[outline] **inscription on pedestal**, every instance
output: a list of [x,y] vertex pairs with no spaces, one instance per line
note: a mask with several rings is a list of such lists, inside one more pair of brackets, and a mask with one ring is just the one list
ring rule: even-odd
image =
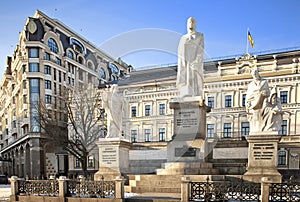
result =
[[175,148],[175,157],[195,157],[196,155],[196,149],[194,148],[187,148],[183,147],[185,148]]
[[197,109],[180,109],[182,110],[175,111],[175,130],[176,134],[183,134],[192,133],[196,133],[198,132],[199,122],[199,113],[197,113]]
[[113,164],[117,162],[117,152],[116,148],[103,148],[102,155],[102,164],[106,164],[109,165]]
[[274,151],[275,147],[274,144],[262,143],[254,143],[253,146],[253,156],[255,160],[272,160],[272,159],[274,155]]

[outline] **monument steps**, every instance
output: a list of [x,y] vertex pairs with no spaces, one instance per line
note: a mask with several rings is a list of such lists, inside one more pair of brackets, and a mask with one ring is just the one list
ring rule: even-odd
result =
[[156,171],[157,175],[203,175],[207,174],[211,175],[215,175],[219,174],[219,170],[214,168],[212,163],[202,162],[197,161],[195,162],[171,162],[163,163],[162,166],[164,168],[160,169],[157,169]]
[[[126,192],[135,193],[150,193],[148,192],[155,193],[180,193],[181,191],[181,178],[183,175],[128,175],[129,181],[129,185],[124,187]],[[203,182],[207,181],[207,178],[211,180],[218,181],[223,181],[225,176],[221,175],[185,175],[190,177],[191,181],[203,181]]]

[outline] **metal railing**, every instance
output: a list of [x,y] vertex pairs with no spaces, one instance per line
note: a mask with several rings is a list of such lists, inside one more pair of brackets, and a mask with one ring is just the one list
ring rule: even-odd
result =
[[115,182],[113,181],[105,181],[102,177],[101,181],[85,181],[71,180],[67,181],[67,196],[71,197],[90,198],[115,198]]
[[216,182],[189,182],[190,190],[189,200],[192,201],[259,201],[260,196],[261,192],[261,184],[259,183],[245,182],[242,180],[235,182],[224,181]]
[[59,185],[57,180],[18,180],[18,194],[21,195],[26,195],[45,196],[58,196],[59,190]]
[[295,182],[291,182],[287,183],[272,183],[269,189],[270,201],[274,202],[277,201],[288,201],[293,202],[300,201],[300,182],[294,183]]

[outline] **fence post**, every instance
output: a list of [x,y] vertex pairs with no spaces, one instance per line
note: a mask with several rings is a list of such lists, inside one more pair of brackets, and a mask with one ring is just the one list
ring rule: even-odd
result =
[[17,201],[18,187],[18,177],[16,176],[11,176],[10,180],[11,186],[11,194],[10,199],[12,202]]
[[181,201],[184,202],[188,202],[189,200],[189,196],[190,192],[189,187],[190,177],[184,176],[181,179]]
[[261,180],[261,202],[269,202],[269,189],[271,184],[271,180],[267,177],[262,177]]
[[118,199],[124,199],[124,184],[125,180],[123,176],[117,176],[115,179],[115,198]]
[[65,197],[67,194],[67,180],[66,176],[60,176],[58,180],[59,186],[59,197]]

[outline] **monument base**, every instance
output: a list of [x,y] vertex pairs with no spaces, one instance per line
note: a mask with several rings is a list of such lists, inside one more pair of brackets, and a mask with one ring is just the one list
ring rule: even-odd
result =
[[211,163],[205,163],[205,157],[207,156],[206,147],[206,113],[210,111],[210,108],[205,105],[201,96],[194,97],[177,98],[173,100],[175,101],[170,103],[170,108],[174,110],[174,134],[171,141],[168,143],[167,150],[167,163],[165,163],[163,169],[157,169],[157,174],[160,175],[199,174],[216,174],[217,172],[213,167]]
[[281,137],[278,135],[274,135],[274,133],[267,133],[263,132],[259,135],[250,135],[246,137],[249,144],[248,155],[248,163],[247,172],[244,174],[243,179],[255,182],[260,183],[262,177],[266,177],[270,179],[271,182],[277,183],[281,182],[282,178],[281,174],[277,171],[277,157],[278,143]]
[[128,173],[129,167],[129,149],[131,145],[131,143],[127,141],[123,140],[119,138],[102,138],[97,142],[96,143],[99,149],[99,171],[95,173],[94,178],[96,180],[101,180],[102,176],[103,176],[105,180],[112,180],[116,178],[117,176],[121,176],[124,173]]

